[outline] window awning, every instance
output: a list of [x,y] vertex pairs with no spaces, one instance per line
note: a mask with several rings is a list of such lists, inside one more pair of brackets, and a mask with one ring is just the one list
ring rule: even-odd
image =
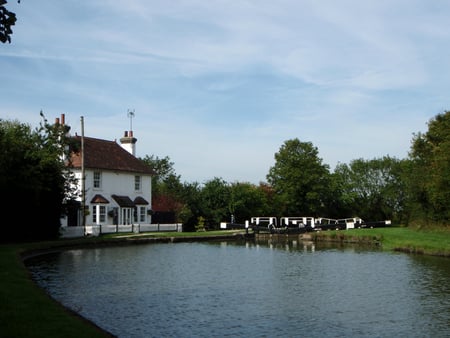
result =
[[139,205],[149,205],[149,202],[144,199],[143,197],[139,196],[134,199],[134,204]]
[[92,198],[90,203],[93,204],[97,203],[100,204],[108,204],[109,202],[106,198],[99,194],[97,194]]
[[131,199],[127,196],[111,195],[111,196],[119,206],[119,207],[123,207],[134,208],[135,206],[135,205]]

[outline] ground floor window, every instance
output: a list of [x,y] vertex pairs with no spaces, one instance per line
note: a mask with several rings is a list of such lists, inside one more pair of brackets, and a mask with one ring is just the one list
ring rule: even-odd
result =
[[106,207],[103,205],[93,205],[92,208],[92,222],[95,224],[101,224],[106,222]]
[[141,206],[140,208],[139,206],[139,222],[144,223],[146,222],[146,208],[145,206]]
[[106,221],[106,207],[104,205],[100,205],[99,208],[99,213],[100,223],[105,223]]
[[136,206],[134,209],[134,222],[145,223],[146,223],[146,207],[144,206]]
[[133,209],[131,208],[122,208],[121,211],[121,224],[124,225],[131,225],[132,223],[133,218],[132,217],[133,213]]

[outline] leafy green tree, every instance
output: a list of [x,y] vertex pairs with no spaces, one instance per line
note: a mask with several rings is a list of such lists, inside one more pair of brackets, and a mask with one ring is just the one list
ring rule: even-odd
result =
[[254,184],[242,182],[235,182],[230,185],[229,213],[234,216],[235,223],[244,224],[246,220],[250,220],[254,216],[266,215],[268,207],[267,195],[264,190]]
[[220,178],[217,177],[206,182],[201,191],[201,211],[202,215],[205,219],[206,226],[210,229],[217,229],[221,222],[229,220],[231,215],[229,207],[231,190],[227,182]]
[[153,155],[146,155],[142,160],[153,169],[154,172],[153,181],[157,183],[162,182],[169,178],[171,176],[177,176],[174,168],[174,162],[172,162],[168,156],[161,158],[157,156]]
[[342,210],[351,213],[346,216],[341,214],[340,217],[359,216],[366,220],[376,220],[393,219],[397,222],[401,222],[404,217],[406,198],[406,189],[404,177],[405,166],[404,161],[387,156],[370,160],[359,159],[351,161],[350,165],[344,164],[338,164],[333,175],[337,189],[336,194],[339,198]]
[[[63,155],[68,151],[66,135],[69,127],[58,125],[51,125],[44,119],[39,128],[33,131],[29,125],[14,121],[0,120],[0,189],[6,197],[2,205],[3,240],[22,240],[54,238],[59,235],[60,219],[64,212],[64,202],[71,198],[69,194],[72,190],[70,186],[72,175],[67,172],[64,160],[69,157]],[[25,220],[22,215],[28,215]]]
[[145,163],[150,166],[153,170],[154,174],[152,178],[152,187],[153,193],[156,197],[161,194],[174,193],[180,188],[180,176],[176,175],[173,163],[168,156],[161,158],[157,156],[153,155],[149,156],[147,155],[141,160]]
[[10,44],[11,40],[11,36],[13,33],[12,28],[15,24],[17,19],[15,13],[9,11],[4,5],[6,5],[8,1],[4,0],[0,0],[0,42],[4,43],[9,42]]
[[275,155],[275,165],[271,167],[267,176],[268,181],[274,189],[279,212],[276,216],[315,215],[321,214],[327,209],[325,204],[329,190],[330,178],[328,166],[322,163],[322,159],[318,155],[318,149],[310,142],[302,142],[297,138],[286,141]]
[[414,135],[410,153],[411,165],[409,179],[411,210],[413,218],[427,222],[442,223],[448,223],[450,220],[450,117],[450,110],[436,116],[428,122],[428,132]]

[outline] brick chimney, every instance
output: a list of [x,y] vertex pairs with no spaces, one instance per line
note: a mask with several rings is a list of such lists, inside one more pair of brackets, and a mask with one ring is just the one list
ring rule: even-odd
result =
[[126,131],[125,130],[124,135],[121,139],[120,137],[120,142],[122,147],[134,156],[136,156],[136,144],[137,140],[134,136],[133,138],[133,131]]

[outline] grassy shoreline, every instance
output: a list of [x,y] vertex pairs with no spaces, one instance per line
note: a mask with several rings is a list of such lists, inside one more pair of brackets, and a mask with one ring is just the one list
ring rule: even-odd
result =
[[424,230],[419,230],[403,227],[388,227],[386,228],[362,229],[355,229],[340,231],[326,231],[315,233],[313,237],[315,241],[331,241],[343,243],[366,243],[370,242],[381,245],[382,249],[388,251],[396,251],[414,254],[421,254],[446,257],[450,257],[450,230],[438,230],[434,229]]
[[[120,235],[105,236],[98,238],[87,238],[71,240],[61,240],[46,242],[11,244],[0,244],[0,302],[2,306],[0,310],[0,337],[111,337],[112,335],[98,327],[90,321],[67,309],[51,298],[30,279],[30,275],[24,264],[24,259],[33,255],[78,247],[96,247],[100,246],[141,244],[145,243],[213,240],[240,239],[244,237],[243,233],[234,231],[230,232],[218,231],[214,232],[190,233],[163,233],[121,237]],[[381,243],[383,249],[450,257],[450,231],[421,231],[405,228],[380,228],[378,229],[359,229],[343,231],[328,231],[314,234],[314,240],[318,241],[361,242],[373,241]]]

